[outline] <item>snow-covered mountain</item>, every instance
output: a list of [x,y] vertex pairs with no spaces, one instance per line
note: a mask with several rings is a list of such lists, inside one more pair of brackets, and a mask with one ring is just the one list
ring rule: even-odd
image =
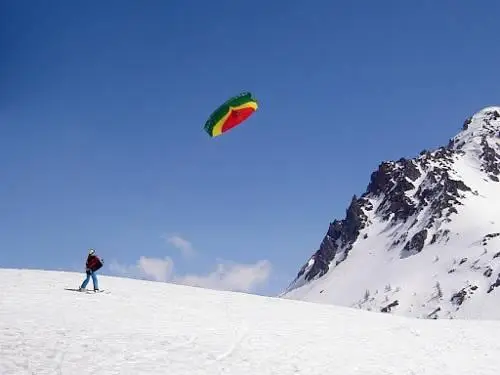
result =
[[218,291],[157,282],[101,276],[100,285],[107,293],[84,293],[68,290],[81,282],[83,274],[33,270],[0,270],[3,286],[0,290],[0,375],[7,375],[164,375],[211,375],[220,374],[243,375],[323,375],[327,374],[364,375],[497,375],[500,364],[499,321],[436,321],[412,319],[341,307],[229,292]]
[[500,107],[486,107],[466,120],[461,131],[444,146],[432,151],[422,151],[418,157],[381,163],[377,171],[373,173],[365,192],[361,197],[354,196],[343,220],[332,221],[318,249],[300,270],[296,278],[280,297],[355,307],[370,310],[423,318],[469,318],[500,319],[500,275]]

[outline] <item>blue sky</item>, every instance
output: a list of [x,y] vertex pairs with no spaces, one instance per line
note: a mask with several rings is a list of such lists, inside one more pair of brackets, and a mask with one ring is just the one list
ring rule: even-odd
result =
[[[352,196],[363,192],[375,167],[383,160],[414,156],[423,149],[443,145],[458,131],[466,117],[485,106],[499,104],[497,22],[500,3],[493,1],[474,2],[466,1],[376,2],[298,1],[168,1],[46,2],[16,1],[2,2],[0,13],[0,229],[0,267],[60,269],[82,271],[87,247],[95,247],[106,262],[103,272],[273,295],[284,288],[319,244],[331,220],[342,217]],[[221,137],[211,140],[202,128],[207,116],[225,99],[244,90],[253,91],[260,103],[259,111],[243,125]]]

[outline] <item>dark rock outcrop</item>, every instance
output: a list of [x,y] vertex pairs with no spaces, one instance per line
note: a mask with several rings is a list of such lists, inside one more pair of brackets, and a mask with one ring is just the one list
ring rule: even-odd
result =
[[407,242],[404,248],[404,251],[407,252],[417,253],[421,252],[424,246],[425,242],[427,238],[427,230],[425,229],[418,232],[413,236],[411,240]]
[[[330,224],[327,232],[321,243],[319,248],[312,256],[314,263],[305,276],[305,280],[310,280],[316,277],[320,277],[326,273],[329,269],[330,264],[337,254],[341,253],[344,260],[353,244],[359,236],[359,232],[364,228],[367,218],[362,208],[365,204],[369,210],[370,204],[365,199],[354,196],[346,212],[345,220],[335,220]],[[298,273],[298,277],[302,276],[308,267],[306,263]]]

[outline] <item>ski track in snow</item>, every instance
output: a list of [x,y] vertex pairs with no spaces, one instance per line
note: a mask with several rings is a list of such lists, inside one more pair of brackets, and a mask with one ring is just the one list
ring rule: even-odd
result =
[[0,276],[6,287],[0,289],[0,375],[80,375],[127,374],[211,375],[215,374],[258,375],[323,375],[327,374],[394,375],[497,374],[500,363],[500,343],[496,339],[500,333],[500,321],[421,320],[328,305],[218,291],[161,283],[101,276],[100,284],[111,293],[93,295],[63,290],[81,283],[82,274],[29,270],[0,270]]

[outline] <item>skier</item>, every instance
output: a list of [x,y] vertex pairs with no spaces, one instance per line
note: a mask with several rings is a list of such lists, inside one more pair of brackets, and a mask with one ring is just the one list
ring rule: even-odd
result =
[[86,278],[81,285],[78,291],[85,291],[88,283],[92,277],[93,284],[95,293],[99,291],[98,282],[97,278],[96,273],[103,265],[103,260],[98,257],[95,253],[95,249],[89,249],[88,257],[86,263]]

